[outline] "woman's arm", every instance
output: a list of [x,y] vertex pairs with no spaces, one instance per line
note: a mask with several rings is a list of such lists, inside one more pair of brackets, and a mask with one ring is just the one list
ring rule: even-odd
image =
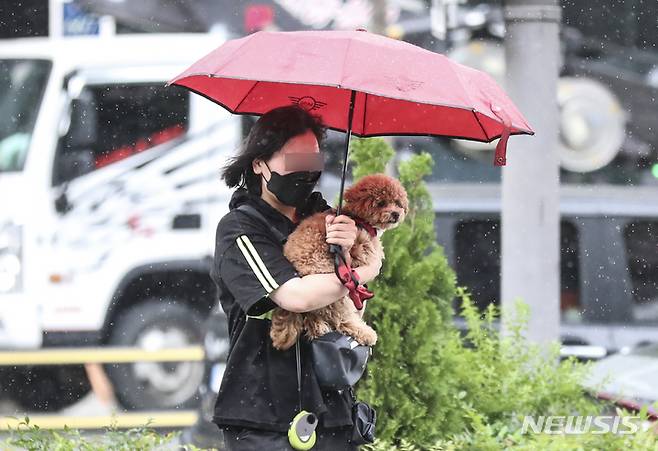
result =
[[[301,277],[296,277],[289,280],[270,293],[269,297],[280,307],[289,311],[300,313],[316,310],[331,304],[346,295],[348,291],[341,283],[334,273],[314,274]],[[374,279],[379,273],[381,266],[381,261],[377,261],[369,265],[360,267],[355,269],[362,283],[366,283]]]
[[[270,293],[269,297],[282,308],[289,311],[300,313],[319,309],[331,304],[346,295],[348,291],[334,273],[327,274],[315,274],[290,279]],[[349,251],[355,240],[357,231],[354,221],[349,217],[342,215],[335,217],[329,214],[326,218],[326,227],[327,243],[342,246],[345,255],[349,257]],[[381,267],[381,260],[374,262],[370,265],[357,268],[357,273],[361,282],[366,283],[377,276]]]
[[326,306],[341,298],[349,292],[340,282],[336,275],[332,273],[326,274],[313,274],[302,277],[296,277],[289,280],[272,292],[269,296],[277,305],[285,310],[300,313],[318,309]]
[[361,310],[357,310],[357,315],[358,313],[359,317],[363,318],[363,314],[364,315],[367,303],[367,300],[363,300],[363,308]]

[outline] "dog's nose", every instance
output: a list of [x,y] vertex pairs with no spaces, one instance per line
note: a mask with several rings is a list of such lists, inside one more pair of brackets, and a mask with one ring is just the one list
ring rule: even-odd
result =
[[396,221],[398,220],[400,215],[399,214],[398,212],[394,211],[395,212],[391,212],[391,218]]

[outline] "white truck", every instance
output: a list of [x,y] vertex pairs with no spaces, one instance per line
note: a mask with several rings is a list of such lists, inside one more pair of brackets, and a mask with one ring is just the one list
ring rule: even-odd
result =
[[[224,36],[180,34],[9,40],[0,43],[0,347],[7,349],[59,346],[137,346],[147,349],[184,346],[202,341],[202,321],[217,300],[209,274],[216,224],[227,208],[230,191],[220,182],[219,169],[238,147],[242,136],[242,121],[211,102],[177,87],[165,87],[165,82],[224,41]],[[196,390],[205,373],[201,362],[170,364],[144,363],[105,366],[121,403],[128,408],[169,408],[194,404]],[[67,403],[77,396],[71,380],[62,373],[69,367],[57,366],[28,377],[23,373],[37,368],[2,370],[0,388],[10,393],[21,378],[31,381],[31,396],[50,409]]]

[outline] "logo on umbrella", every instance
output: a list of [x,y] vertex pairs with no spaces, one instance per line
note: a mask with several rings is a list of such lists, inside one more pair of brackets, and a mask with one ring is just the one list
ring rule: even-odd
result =
[[404,93],[412,91],[418,88],[423,85],[422,81],[415,80],[410,78],[403,75],[396,76],[382,75],[382,77],[386,80],[399,91]]
[[327,104],[324,102],[317,101],[317,100],[310,96],[298,97],[289,96],[289,99],[295,104],[307,111],[317,110],[325,106]]

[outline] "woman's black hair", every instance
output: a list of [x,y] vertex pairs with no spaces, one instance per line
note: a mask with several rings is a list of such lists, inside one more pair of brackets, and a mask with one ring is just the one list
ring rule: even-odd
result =
[[308,131],[312,131],[320,144],[325,134],[325,129],[319,119],[297,105],[274,108],[261,116],[252,127],[242,146],[240,152],[222,169],[222,178],[230,188],[246,186],[249,192],[260,195],[261,191],[261,185],[260,176],[253,172],[252,163],[255,159],[269,160],[278,151],[282,148],[287,141]]

